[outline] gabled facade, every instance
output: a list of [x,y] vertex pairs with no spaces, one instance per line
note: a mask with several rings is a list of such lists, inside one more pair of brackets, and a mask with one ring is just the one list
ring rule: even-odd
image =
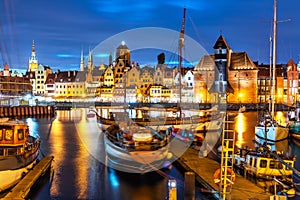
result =
[[297,100],[298,102],[297,95],[298,97],[298,92],[299,84],[298,86],[299,80],[299,75],[297,66],[293,60],[289,60],[289,61],[287,64],[287,97],[287,102],[289,105],[293,105]]
[[80,97],[82,98],[86,97],[86,90],[85,86],[86,82],[86,77],[84,73],[76,71],[65,71],[61,72],[59,71],[56,76],[54,82],[55,80],[55,97],[75,98],[79,98]]
[[48,75],[51,74],[52,74],[52,69],[50,67],[46,66],[44,66],[40,64],[35,72],[35,88],[33,88],[33,91],[34,95],[43,96],[44,96],[46,92],[45,83],[46,80]]
[[152,86],[154,81],[153,79],[154,75],[154,69],[147,66],[142,68],[141,67],[140,74],[139,84],[138,87],[139,87],[142,94],[147,94],[147,91],[148,87]]
[[104,72],[104,80],[103,85],[105,86],[109,86],[109,87],[114,85],[115,81],[114,80],[114,74],[113,70],[109,67],[108,66]]

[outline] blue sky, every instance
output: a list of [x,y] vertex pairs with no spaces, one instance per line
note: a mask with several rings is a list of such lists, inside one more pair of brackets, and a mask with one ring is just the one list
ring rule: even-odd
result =
[[[49,1],[33,0],[2,0],[0,4],[0,16],[1,28],[0,33],[1,49],[0,66],[3,70],[3,63],[9,63],[11,68],[22,69],[27,69],[29,59],[31,52],[31,44],[34,39],[39,63],[51,66],[54,70],[61,69],[79,69],[81,50],[83,49],[85,55],[104,41],[129,30],[146,27],[153,27],[169,29],[175,31],[180,31],[184,6],[187,8],[186,27],[185,26],[186,35],[197,41],[209,54],[213,53],[213,46],[221,32],[234,52],[247,52],[254,62],[269,63],[269,39],[272,30],[271,25],[273,18],[273,0],[254,0],[248,1],[238,0],[218,0],[210,1],[204,0],[184,1],[176,0],[168,1],[154,0],[148,1],[130,0],[126,1],[118,0],[105,1],[99,0],[53,0]],[[279,63],[287,63],[289,59],[293,59],[297,64],[300,53],[300,23],[299,0],[278,0],[278,20],[292,19],[291,21],[278,23],[278,54],[277,59]],[[156,57],[160,50],[146,50],[140,51],[132,51],[132,60],[141,64],[149,64],[156,63]],[[96,57],[101,58],[101,62],[108,62],[108,52],[100,52]],[[135,41],[126,42],[126,38],[119,38],[120,42],[124,39],[130,49]],[[170,38],[170,43],[176,44],[178,38]],[[113,43],[110,51],[114,52],[117,44]],[[172,61],[172,57],[166,57],[166,61]],[[96,61],[94,65],[100,65]]]

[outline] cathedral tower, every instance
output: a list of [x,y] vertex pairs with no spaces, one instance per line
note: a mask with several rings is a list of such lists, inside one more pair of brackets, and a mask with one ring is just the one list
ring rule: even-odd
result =
[[29,59],[28,70],[34,72],[37,70],[38,66],[38,62],[35,51],[34,39],[32,42],[32,48],[31,57]]

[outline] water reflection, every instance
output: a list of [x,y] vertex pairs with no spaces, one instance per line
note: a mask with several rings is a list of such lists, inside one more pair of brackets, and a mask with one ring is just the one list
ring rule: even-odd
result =
[[244,136],[246,128],[246,123],[247,119],[244,115],[243,113],[239,113],[235,119],[235,131],[237,134],[236,141],[236,145],[238,148],[242,148],[242,147],[245,143]]
[[[164,199],[167,195],[167,182],[169,178],[176,178],[178,184],[180,179],[182,184],[178,186],[178,199],[183,199],[183,177],[175,167],[170,170],[164,170],[142,175],[122,173],[106,167],[99,160],[103,159],[104,151],[103,140],[97,122],[86,119],[86,114],[87,110],[81,109],[75,109],[70,111],[58,111],[55,119],[27,119],[31,130],[39,133],[41,138],[41,152],[45,155],[54,155],[54,160],[53,164],[54,172],[54,176],[52,182],[48,182],[43,188],[34,195],[31,199],[120,199]],[[254,140],[254,129],[257,122],[257,112],[245,112],[236,116],[235,130],[237,134],[236,138],[238,147],[254,147],[253,138]],[[107,114],[111,111],[107,109],[97,109],[98,113]],[[293,151],[300,155],[299,147],[294,147]],[[277,118],[283,120],[287,114],[283,113]],[[296,168],[299,168],[300,162],[296,160]],[[199,199],[205,199],[205,197],[200,197],[201,194],[197,193]],[[192,115],[198,112],[192,112],[185,115]],[[137,114],[139,117],[139,110]]]
[[[55,119],[49,119],[45,118],[37,119],[32,118],[27,120],[29,121],[30,129],[39,133],[41,140],[41,151],[43,155],[53,155],[54,159],[53,164],[54,174],[52,179],[44,183],[40,189],[31,194],[30,199],[110,199],[114,200],[125,199],[150,199],[165,199],[168,193],[167,186],[167,182],[170,177],[178,180],[178,184],[182,180],[182,176],[175,167],[169,170],[164,170],[147,174],[131,174],[119,172],[112,169],[108,168],[99,161],[103,155],[103,139],[99,130],[97,122],[86,119],[86,110],[75,109],[71,111],[58,111]],[[178,186],[178,199],[183,199],[183,183]],[[201,199],[206,198],[196,191],[196,198]]]

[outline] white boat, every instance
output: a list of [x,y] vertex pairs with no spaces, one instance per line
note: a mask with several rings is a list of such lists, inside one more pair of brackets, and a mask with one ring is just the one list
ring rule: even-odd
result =
[[115,169],[120,171],[134,173],[144,173],[157,170],[162,168],[167,167],[168,159],[172,157],[169,152],[170,135],[167,129],[162,129],[157,132],[149,127],[145,127],[136,125],[124,125],[113,124],[108,127],[104,132],[104,140],[106,155],[107,166]]
[[282,126],[277,123],[273,119],[270,115],[265,115],[265,116],[255,128],[255,139],[258,143],[263,145],[264,144],[268,145],[271,151],[285,151],[288,145],[289,132],[289,128],[285,126]]
[[33,168],[37,161],[39,153],[39,149],[40,143],[39,138],[31,136],[29,132],[29,128],[25,122],[17,120],[1,119],[0,122],[0,185],[0,193],[12,187],[20,181],[20,180],[29,170]]

